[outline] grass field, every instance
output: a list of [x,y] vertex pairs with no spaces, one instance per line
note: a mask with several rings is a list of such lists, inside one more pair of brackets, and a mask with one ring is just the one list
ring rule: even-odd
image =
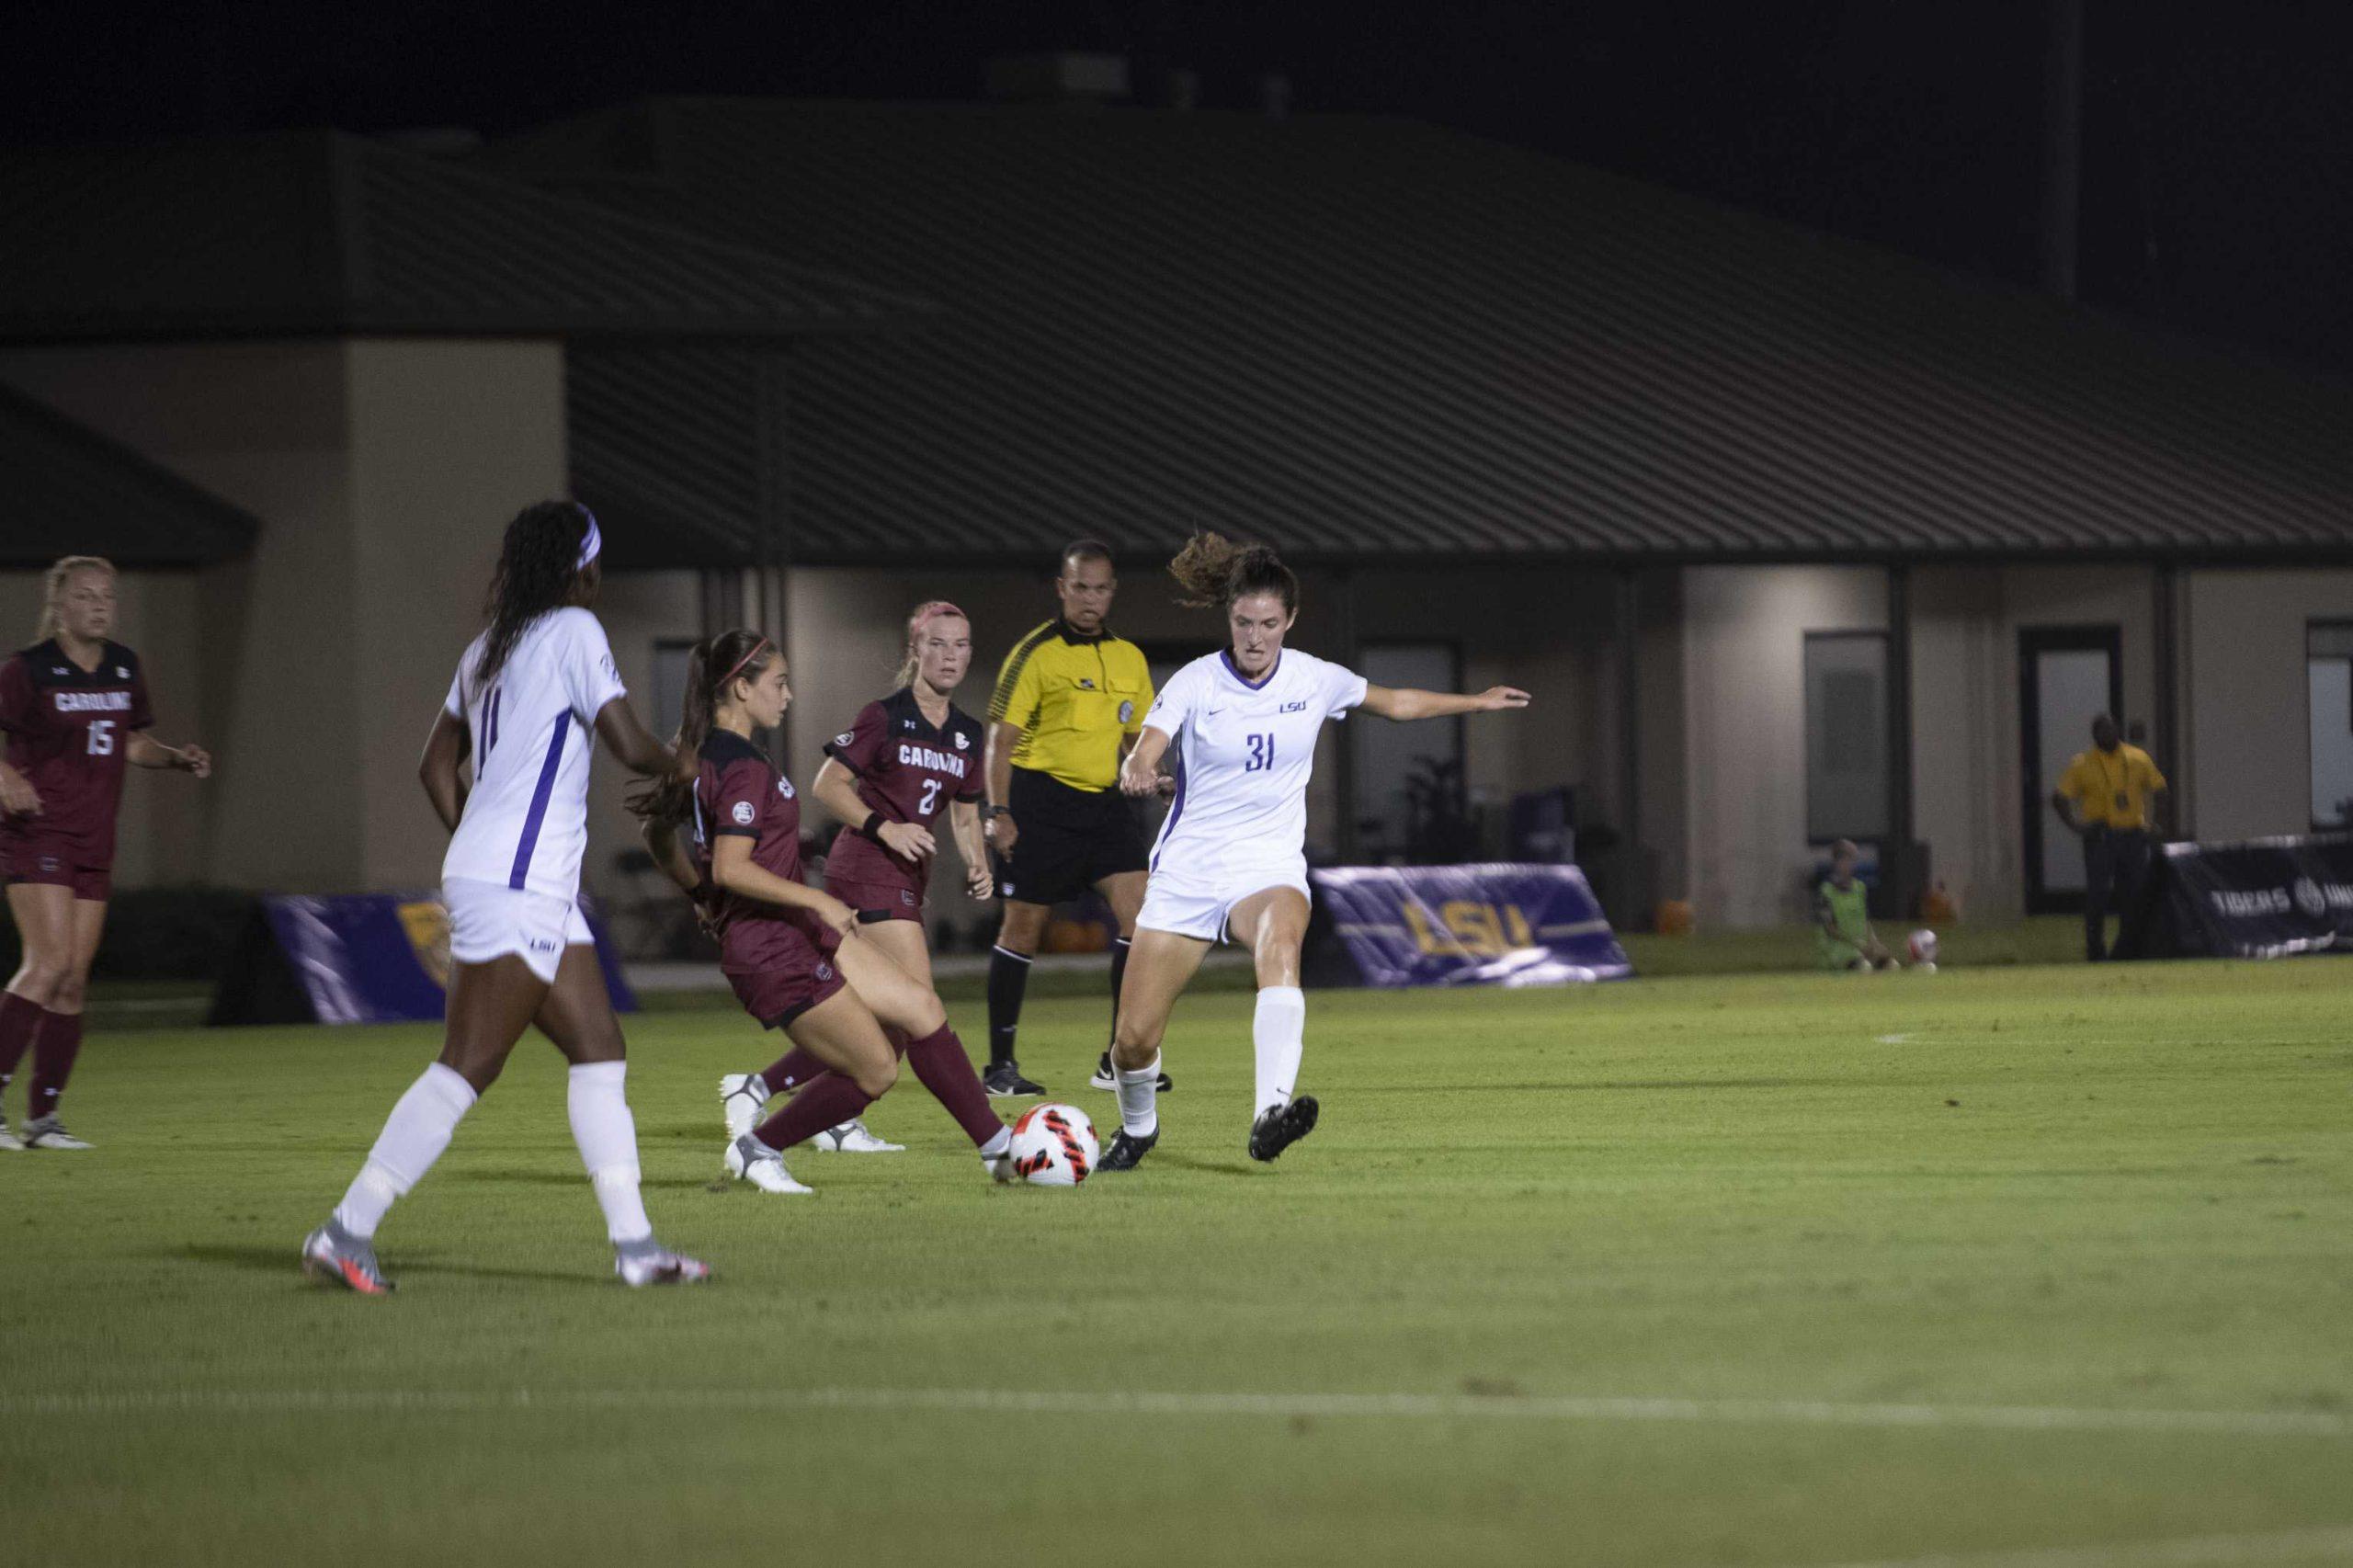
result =
[[[0,1562],[582,1563],[1073,1559],[1094,1562],[1777,1564],[2353,1561],[2353,967],[2311,960],[2268,966],[1952,969],[1935,978],[1672,978],[1573,993],[1317,994],[1305,1081],[1325,1102],[1323,1129],[1273,1168],[1245,1160],[1247,996],[1203,994],[1179,1013],[1162,1146],[1140,1173],[1069,1190],[995,1189],[912,1080],[870,1119],[908,1153],[795,1158],[813,1199],[716,1189],[715,1076],[764,1054],[746,1025],[722,1012],[664,1011],[632,1023],[633,1091],[656,1224],[721,1273],[695,1292],[620,1290],[564,1125],[560,1064],[529,1047],[379,1240],[400,1294],[374,1302],[304,1287],[294,1244],[339,1193],[392,1099],[435,1048],[429,1030],[142,1031],[93,1040],[69,1119],[97,1153],[0,1155]],[[1032,1006],[1024,1063],[1107,1121],[1109,1101],[1080,1082],[1100,1038],[1100,1001],[1046,998]]]

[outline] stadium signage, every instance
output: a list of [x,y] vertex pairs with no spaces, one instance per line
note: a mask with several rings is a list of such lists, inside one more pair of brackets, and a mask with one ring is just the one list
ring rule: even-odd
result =
[[2174,844],[2164,846],[2147,915],[2155,922],[2147,945],[2150,952],[2242,957],[2269,957],[2353,949],[2353,835],[2316,835],[2267,838],[2219,845]]
[[1311,871],[1318,897],[1333,914],[1336,931],[1366,984],[1380,987],[1482,984],[1518,986],[1580,983],[1628,977],[1631,968],[1578,868],[1570,865],[1491,863],[1453,867],[1336,868]]

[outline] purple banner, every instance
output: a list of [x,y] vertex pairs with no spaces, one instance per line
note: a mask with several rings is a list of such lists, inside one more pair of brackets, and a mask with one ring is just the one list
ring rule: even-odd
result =
[[[449,926],[446,910],[436,893],[329,896],[270,895],[261,901],[268,926],[316,1021],[334,1024],[439,1020],[444,1016],[449,969]],[[608,992],[617,1011],[633,1011],[635,1004],[594,906],[583,903]]]
[[1574,865],[1492,863],[1446,867],[1339,868],[1312,870],[1313,883],[1366,984],[1378,987],[1492,984],[1508,987],[1583,983],[1630,977],[1632,969],[1581,872]]

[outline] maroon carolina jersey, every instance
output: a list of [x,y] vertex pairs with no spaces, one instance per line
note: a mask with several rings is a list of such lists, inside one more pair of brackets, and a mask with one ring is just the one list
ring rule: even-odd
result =
[[[761,749],[742,736],[722,730],[710,733],[699,749],[700,763],[695,793],[694,857],[705,878],[710,876],[718,836],[733,835],[752,838],[752,859],[756,866],[788,881],[802,881],[800,845],[801,808],[794,788]],[[812,915],[721,890],[715,896],[723,971],[744,973],[811,962],[811,943],[828,950],[834,934]]]
[[129,735],[153,723],[137,654],[119,644],[106,642],[97,668],[85,672],[71,661],[53,639],[22,651],[0,665],[0,731],[6,732],[7,762],[30,782],[43,802],[40,815],[7,819],[7,832],[57,843],[82,867],[111,866]]
[[[941,726],[935,728],[924,716],[911,688],[904,687],[861,710],[851,729],[835,736],[823,749],[856,775],[858,799],[888,821],[915,824],[938,834],[949,801],[977,801],[983,793],[983,732],[976,720],[951,705]],[[927,882],[928,863],[907,860],[847,827],[835,840],[825,866],[829,881],[911,892],[919,903]]]

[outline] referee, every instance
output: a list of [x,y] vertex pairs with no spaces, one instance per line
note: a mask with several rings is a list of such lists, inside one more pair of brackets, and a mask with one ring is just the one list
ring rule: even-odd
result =
[[[1117,585],[1109,550],[1098,541],[1082,539],[1064,549],[1054,586],[1061,613],[1019,640],[1005,661],[991,700],[986,753],[987,830],[995,853],[1004,915],[989,969],[990,1065],[983,1082],[993,1096],[1041,1094],[1019,1071],[1014,1045],[1029,973],[1051,906],[1095,887],[1109,903],[1120,926],[1110,962],[1114,1020],[1125,965],[1146,881],[1146,849],[1136,808],[1115,788],[1120,766],[1140,733],[1154,693],[1146,662],[1140,649],[1104,628]],[[1097,1087],[1115,1088],[1107,1051],[1093,1080]]]

